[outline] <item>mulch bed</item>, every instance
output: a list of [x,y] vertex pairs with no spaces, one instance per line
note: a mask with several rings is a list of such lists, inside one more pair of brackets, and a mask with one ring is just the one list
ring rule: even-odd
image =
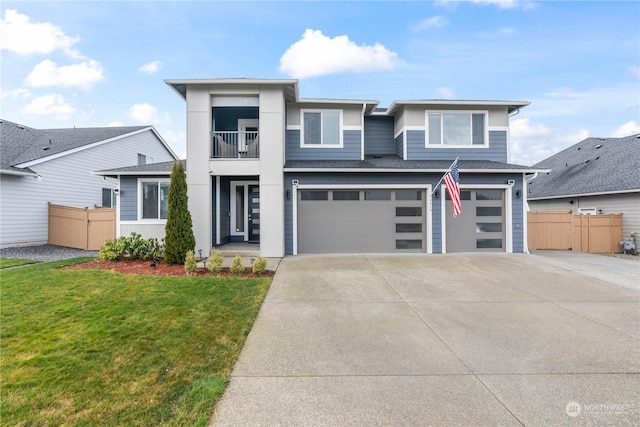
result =
[[[200,276],[223,277],[234,277],[229,268],[223,268],[220,274],[213,276],[205,269],[199,268],[191,275],[187,274],[183,265],[169,265],[161,261],[157,262],[155,267],[151,266],[149,261],[125,259],[120,261],[96,260],[64,267],[63,269],[79,270],[82,269],[102,269],[114,271],[125,274],[133,274],[159,276],[187,276],[196,277]],[[245,268],[244,274],[238,277],[273,277],[274,271],[267,271],[261,275],[257,275],[252,272],[250,268]]]

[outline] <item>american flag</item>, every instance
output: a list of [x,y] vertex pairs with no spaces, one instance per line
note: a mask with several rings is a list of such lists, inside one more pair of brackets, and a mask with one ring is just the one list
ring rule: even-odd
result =
[[444,180],[446,187],[451,199],[454,217],[461,213],[460,185],[459,178],[459,174],[457,162],[456,161],[447,174],[445,175]]

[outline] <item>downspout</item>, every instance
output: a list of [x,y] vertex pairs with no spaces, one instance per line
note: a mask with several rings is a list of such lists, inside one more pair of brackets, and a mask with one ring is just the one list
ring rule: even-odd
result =
[[365,127],[364,120],[366,108],[366,103],[363,103],[362,112],[362,119],[361,138],[361,161],[364,161],[364,131]]
[[523,249],[525,253],[530,253],[528,246],[528,222],[527,213],[529,209],[528,204],[528,188],[529,182],[533,180],[538,176],[539,172],[536,172],[531,175],[523,174],[523,223]]

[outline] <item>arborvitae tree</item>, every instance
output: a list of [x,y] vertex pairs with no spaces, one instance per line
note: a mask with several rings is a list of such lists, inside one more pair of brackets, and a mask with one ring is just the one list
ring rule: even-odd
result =
[[186,176],[183,165],[181,161],[177,161],[173,165],[170,180],[168,199],[168,205],[167,220],[165,228],[165,246],[164,250],[165,258],[165,262],[169,264],[184,264],[187,252],[195,250],[195,238],[193,232],[191,215],[188,209],[188,202]]

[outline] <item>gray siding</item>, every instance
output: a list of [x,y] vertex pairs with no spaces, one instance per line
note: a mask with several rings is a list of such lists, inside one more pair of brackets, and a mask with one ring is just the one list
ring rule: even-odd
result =
[[[430,184],[434,187],[441,177],[441,174],[401,173],[378,174],[372,173],[321,174],[317,173],[297,173],[295,174],[285,174],[285,190],[292,190],[291,179],[298,179],[301,185],[328,185],[333,184],[352,185],[375,184],[389,184],[401,186],[408,184]],[[516,189],[522,189],[522,174],[460,174],[461,184],[505,184],[510,178],[516,181],[512,194],[512,222],[513,252],[523,252],[523,199],[515,197]],[[441,194],[440,198],[432,198],[432,224],[429,224],[429,232],[432,237],[432,249],[434,253],[442,252],[441,203],[446,201]],[[293,254],[293,195],[290,199],[285,199],[285,254]]]
[[395,139],[395,153],[398,157],[403,158],[403,133],[400,133]]
[[458,157],[462,160],[485,160],[503,162],[507,162],[507,138],[506,131],[489,131],[489,148],[475,148],[471,147],[467,148],[425,148],[425,131],[407,131],[407,160],[448,160]]
[[394,154],[396,153],[395,142],[393,137],[394,129],[394,118],[386,116],[365,116],[364,139],[364,151],[365,155],[377,155]]
[[138,160],[138,153],[153,157],[156,162],[174,160],[171,155],[151,131],[141,133],[34,165],[29,167],[42,176],[41,181],[28,177],[19,177],[1,176],[2,195],[0,199],[0,216],[2,220],[0,228],[0,245],[14,245],[28,243],[46,242],[48,238],[48,211],[47,202],[63,205],[82,207],[91,207],[102,204],[102,188],[116,188],[116,181],[96,176],[91,172],[108,169],[136,165]]
[[286,160],[360,160],[361,156],[361,132],[356,130],[347,130],[343,132],[343,148],[304,148],[300,147],[300,130],[287,130],[286,135]]
[[120,182],[120,193],[119,197],[120,209],[120,221],[137,221],[137,177],[127,176],[122,176]]

